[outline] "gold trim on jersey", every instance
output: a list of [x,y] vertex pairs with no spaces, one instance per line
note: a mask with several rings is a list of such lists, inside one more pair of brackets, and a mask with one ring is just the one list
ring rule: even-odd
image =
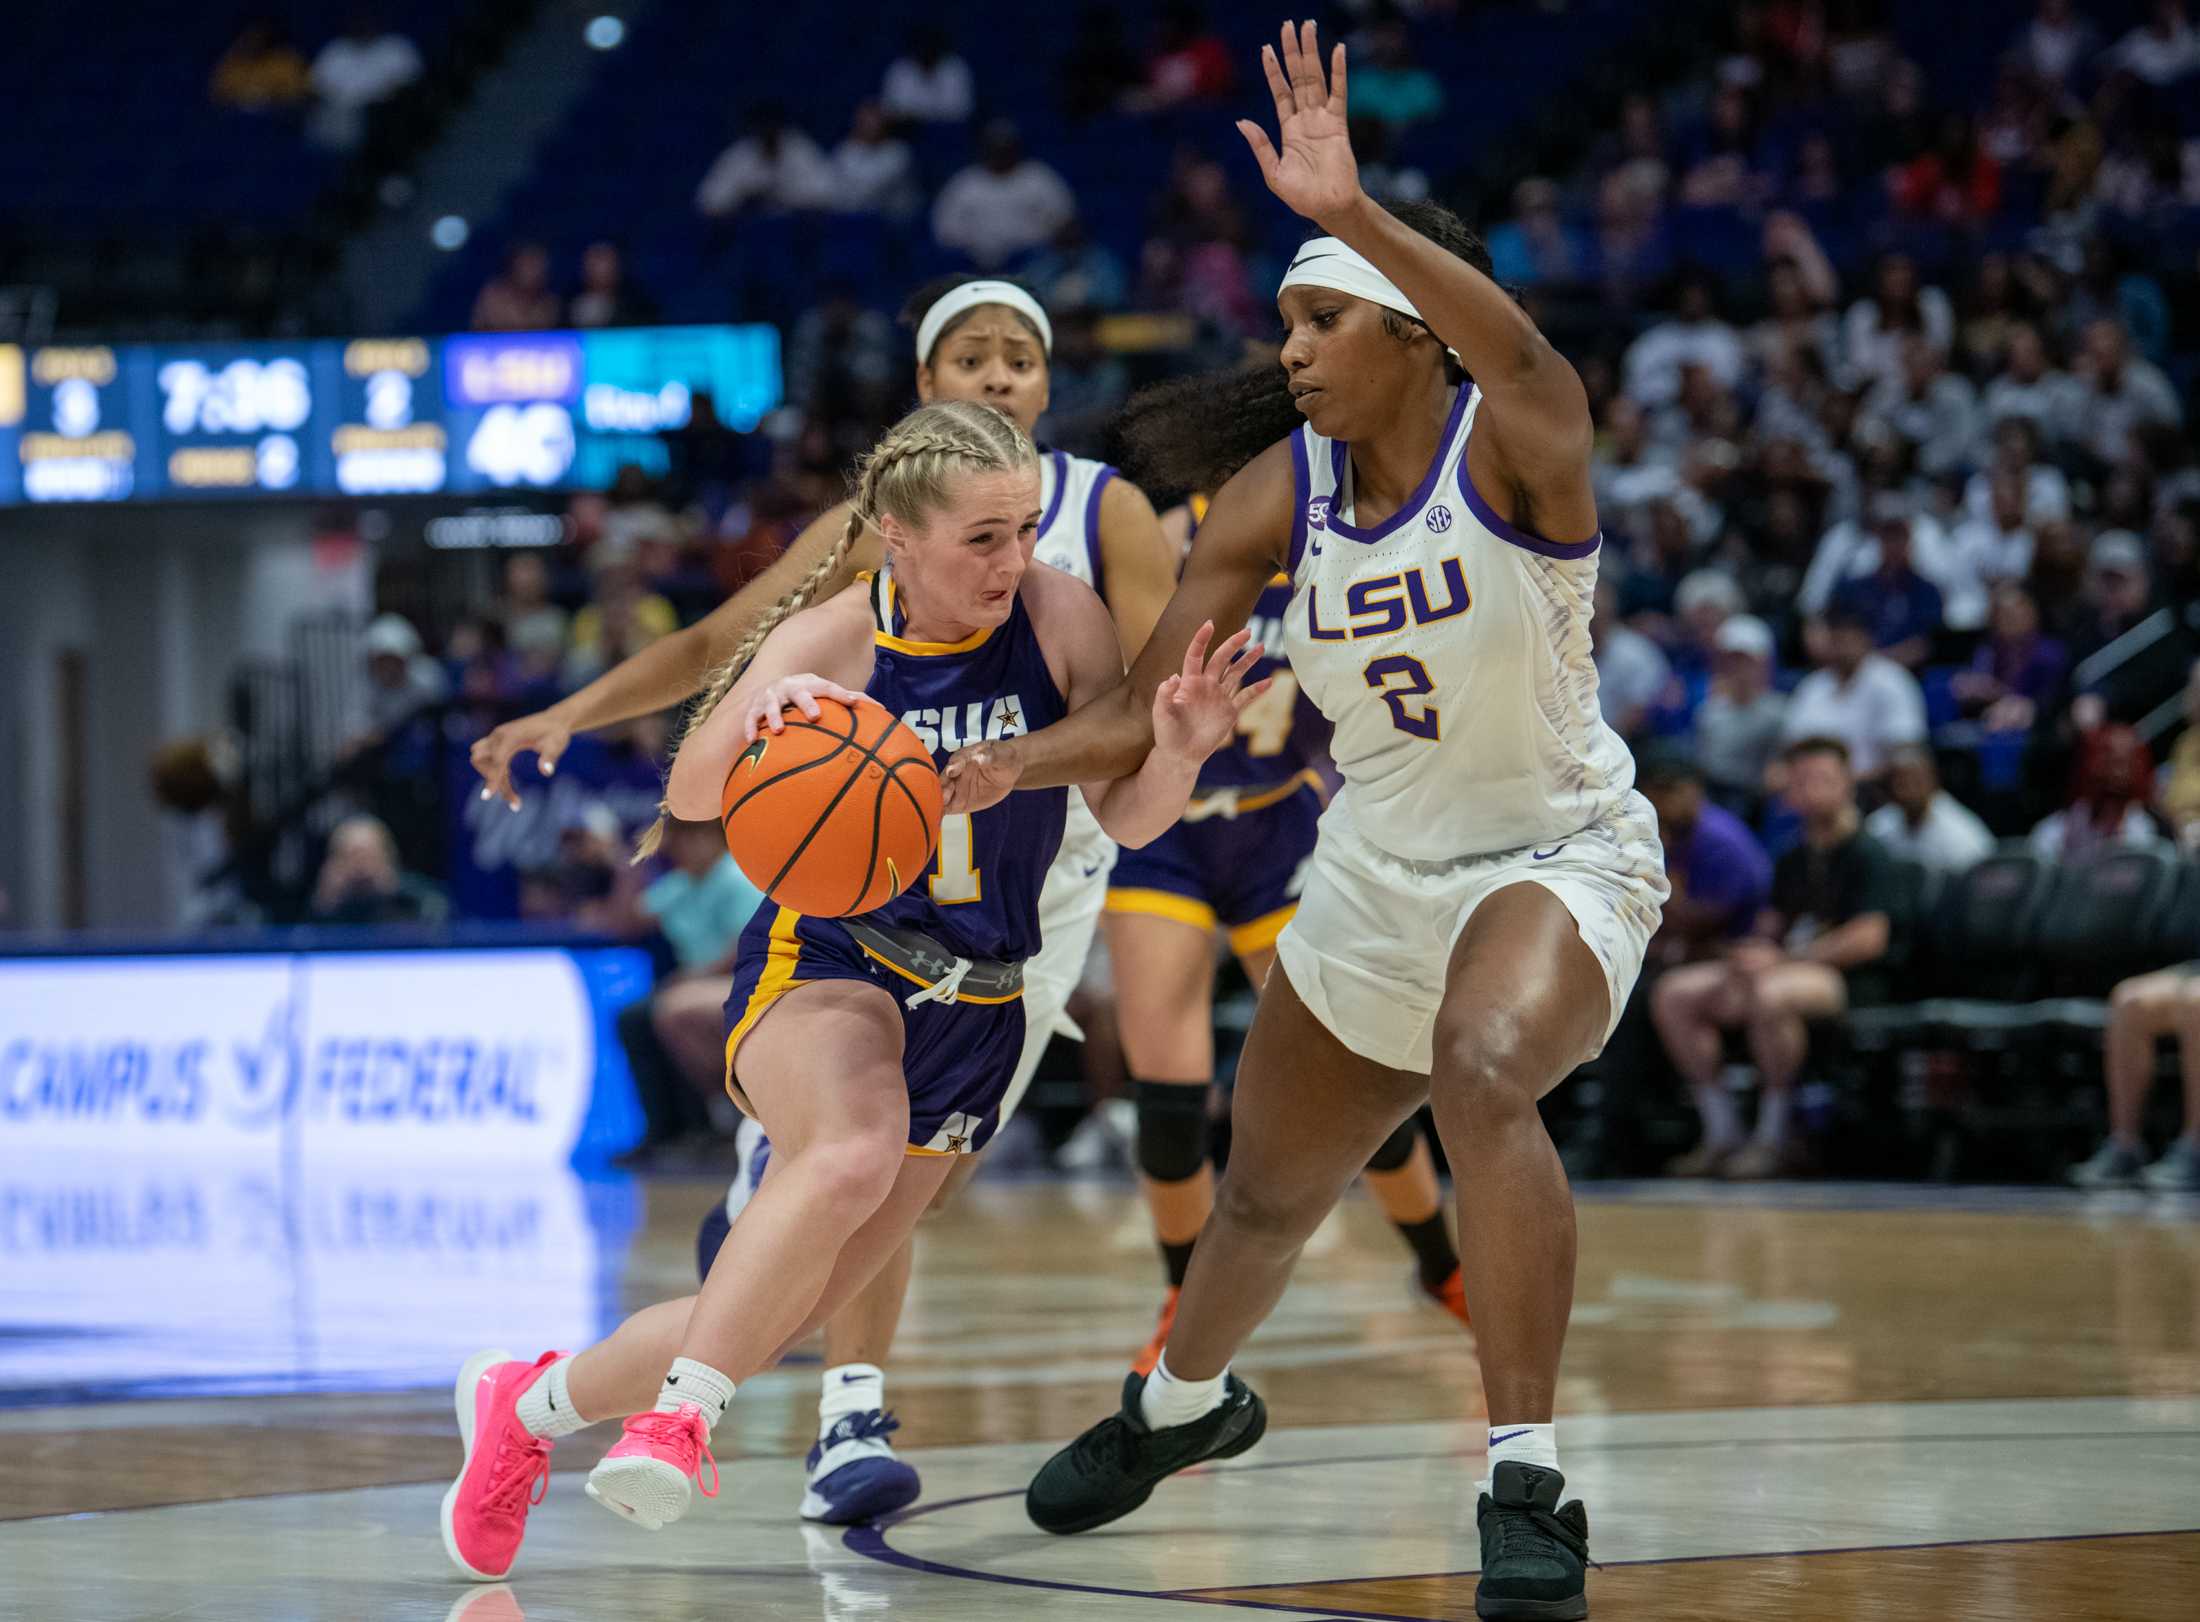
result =
[[1106,892],[1104,911],[1125,915],[1157,917],[1185,924],[1208,933],[1216,931],[1218,920],[1213,908],[1203,902],[1167,890],[1133,887],[1112,887]]
[[795,931],[802,915],[781,906],[770,930],[766,964],[741,1016],[726,1038],[724,1086],[738,1103],[741,1096],[733,1078],[734,1057],[739,1044],[769,1009],[787,992],[804,983],[797,975],[801,946]]
[[[925,656],[953,655],[970,651],[984,644],[999,627],[985,627],[958,641],[950,643],[911,640],[897,635],[882,627],[874,631],[874,645],[908,655]],[[883,613],[885,626],[892,626],[897,592],[893,577],[888,573],[884,576]]]
[[1266,915],[1230,929],[1226,938],[1233,952],[1242,957],[1257,951],[1270,949],[1297,911],[1298,903],[1294,901]]
[[[937,982],[927,980],[858,942],[859,947],[867,957],[903,978],[928,989]],[[958,992],[952,1002],[975,1005],[1002,1005],[1019,1000],[1023,994],[1021,987],[1015,992],[1000,996],[981,996]]]

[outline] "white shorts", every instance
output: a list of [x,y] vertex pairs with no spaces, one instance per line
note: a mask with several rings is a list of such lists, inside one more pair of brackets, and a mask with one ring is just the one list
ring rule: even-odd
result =
[[1560,899],[1604,971],[1610,1011],[1599,1051],[1626,1005],[1669,891],[1654,811],[1640,794],[1631,794],[1603,820],[1549,845],[1443,862],[1407,861],[1369,844],[1354,822],[1348,790],[1324,814],[1299,909],[1276,943],[1280,962],[1303,1003],[1348,1049],[1385,1066],[1426,1075],[1433,1069],[1433,1033],[1453,947],[1483,899],[1523,879],[1540,884]]
[[1069,1000],[1078,987],[1097,932],[1118,847],[1103,838],[1066,844],[1043,882],[1039,908],[1041,949],[1024,963],[1023,1003],[1026,1025],[1025,1041],[1012,1082],[999,1108],[996,1132],[1014,1116],[1051,1039],[1058,1034],[1082,1040],[1082,1033],[1067,1014]]

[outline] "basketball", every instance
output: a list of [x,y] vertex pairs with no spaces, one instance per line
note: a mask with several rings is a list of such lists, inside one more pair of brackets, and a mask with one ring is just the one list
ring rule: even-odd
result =
[[874,910],[905,891],[934,860],[942,814],[942,791],[931,754],[908,728],[878,705],[848,706],[821,696],[816,722],[791,711],[782,733],[763,732],[736,760],[722,791],[721,822],[728,848],[743,872],[772,901],[803,914],[824,917],[848,916]]

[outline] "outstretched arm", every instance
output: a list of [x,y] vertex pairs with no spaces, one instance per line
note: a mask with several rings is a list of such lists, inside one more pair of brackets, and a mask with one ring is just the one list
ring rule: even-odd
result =
[[1029,735],[965,749],[950,760],[943,774],[948,811],[973,811],[996,802],[1012,789],[1104,782],[1137,774],[1154,742],[1153,707],[1156,693],[1170,676],[1183,674],[1187,651],[1203,625],[1212,625],[1214,636],[1224,640],[1244,626],[1262,590],[1283,563],[1291,530],[1294,485],[1289,444],[1283,441],[1257,457],[1219,492],[1187,558],[1181,582],[1127,676],[1062,721]]
[[[535,752],[541,776],[550,776],[573,735],[667,709],[686,700],[701,688],[710,670],[732,654],[763,614],[803,580],[838,541],[849,510],[844,502],[812,521],[768,568],[697,623],[653,642],[548,709],[504,723],[472,745],[471,762],[484,781],[483,797],[501,797],[516,810],[521,801],[510,774],[513,760],[521,752]],[[813,600],[823,602],[844,588],[860,569],[877,568],[881,547],[875,532],[867,530]]]
[[1589,475],[1593,426],[1580,378],[1515,302],[1488,276],[1400,221],[1367,196],[1360,184],[1346,125],[1347,76],[1344,46],[1335,46],[1325,81],[1314,23],[1283,27],[1281,48],[1263,47],[1263,65],[1278,117],[1278,141],[1249,120],[1238,124],[1273,193],[1364,256],[1405,294],[1440,341],[1453,350],[1484,396],[1468,455],[1478,488],[1510,522],[1537,525],[1557,539],[1586,538],[1597,528]]

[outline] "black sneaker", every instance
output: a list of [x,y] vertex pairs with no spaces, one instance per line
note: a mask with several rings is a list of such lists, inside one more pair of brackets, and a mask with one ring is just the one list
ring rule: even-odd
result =
[[1564,1479],[1558,1470],[1507,1461],[1496,1466],[1491,1491],[1481,1494],[1476,1512],[1481,1542],[1481,1572],[1475,1604],[1476,1616],[1486,1619],[1540,1619],[1544,1622],[1575,1622],[1588,1616],[1585,1588],[1588,1531],[1585,1510],[1578,1500],[1559,1506]]
[[1227,1376],[1223,1403],[1215,1410],[1186,1424],[1153,1430],[1145,1423],[1139,1406],[1146,1377],[1133,1373],[1125,1378],[1121,1411],[1092,1427],[1048,1461],[1033,1478],[1026,1495],[1026,1512],[1037,1527],[1055,1534],[1075,1534],[1107,1524],[1142,1506],[1158,1483],[1175,1472],[1203,1462],[1234,1457],[1253,1447],[1265,1432],[1266,1412],[1260,1397],[1234,1376]]

